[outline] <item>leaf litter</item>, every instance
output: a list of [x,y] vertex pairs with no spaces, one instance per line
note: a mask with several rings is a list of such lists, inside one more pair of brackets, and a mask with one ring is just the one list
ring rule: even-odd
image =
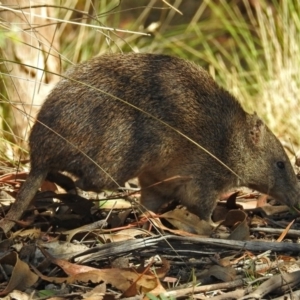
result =
[[[244,189],[224,196],[215,209],[213,216],[214,226],[200,219],[183,207],[178,206],[159,214],[148,212],[140,213],[138,201],[139,194],[137,190],[113,194],[109,191],[99,194],[90,193],[66,194],[52,182],[45,182],[29,208],[8,237],[2,234],[0,263],[1,275],[0,296],[19,299],[59,298],[64,299],[116,299],[132,297],[139,299],[169,299],[193,297],[199,299],[259,299],[266,297],[273,299],[291,299],[299,294],[300,280],[299,239],[300,233],[298,220],[286,206],[279,205],[266,195],[260,195]],[[4,191],[14,198],[20,185],[26,178],[26,172],[17,174],[6,174],[0,177],[1,201],[4,197]],[[2,218],[8,210],[10,202],[2,201]]]

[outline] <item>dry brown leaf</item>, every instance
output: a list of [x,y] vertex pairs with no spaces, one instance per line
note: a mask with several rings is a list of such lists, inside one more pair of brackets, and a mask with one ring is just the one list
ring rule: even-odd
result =
[[[132,207],[128,208],[130,209],[121,209],[116,216],[115,214],[110,215],[110,216],[107,220],[108,223],[110,228],[116,228],[124,226],[124,225],[126,222],[126,220],[131,212],[132,212]],[[130,204],[132,204],[131,202]]]
[[70,241],[75,238],[77,239],[88,238],[91,236],[94,238],[96,236],[103,241],[111,241],[115,242],[116,241],[129,240],[133,239],[137,236],[148,236],[150,235],[149,231],[139,228],[134,227],[130,228],[123,227],[110,229],[98,229],[100,225],[96,228],[89,225],[82,226],[74,229],[63,232],[67,235],[67,241]]
[[[149,232],[144,231],[146,230],[135,228],[128,228],[119,231],[115,233],[104,233],[97,234],[97,237],[103,242],[117,242],[122,241],[135,239],[136,236],[145,235],[149,235]],[[110,231],[111,232],[111,230],[102,230],[102,232]]]
[[257,207],[262,207],[267,205],[267,203],[268,195],[264,194],[263,194],[261,195],[260,195],[257,201]]
[[13,195],[15,194],[11,188],[7,189],[7,191],[3,190],[5,189],[0,189],[0,196],[2,209],[4,210],[5,207],[10,205],[15,202],[15,197],[11,195]]
[[119,242],[122,241],[130,240],[135,239],[135,238],[129,235],[124,234],[100,234],[96,236],[98,237],[98,239],[103,243]]
[[45,180],[44,182],[43,180],[41,187],[41,191],[51,191],[56,192],[58,189],[55,183],[54,183],[50,181]]
[[251,218],[250,223],[250,227],[263,227],[267,225],[267,223],[265,219],[256,215],[255,215]]
[[273,206],[271,205],[266,205],[262,207],[258,207],[268,216],[270,216],[272,215],[281,213],[289,211],[289,210],[288,206],[284,205]]
[[175,209],[171,211],[166,212],[159,217],[164,218],[169,222],[175,227],[179,229],[187,232],[196,234],[209,236],[212,232],[212,226],[206,221],[202,220],[197,216],[184,209]]
[[246,218],[241,222],[240,222],[236,228],[232,231],[228,238],[228,239],[235,240],[240,240],[244,241],[245,240],[249,240],[250,238],[250,232],[249,227],[247,223],[247,219]]
[[[155,273],[158,278],[163,278],[169,272],[170,268],[170,264],[168,260],[162,257],[160,257],[161,261],[161,266],[159,267],[155,267]],[[147,275],[153,274],[149,271],[149,266],[151,266],[154,264],[152,262],[151,265],[149,265],[146,267],[140,265],[137,270],[139,274],[140,273],[149,274]],[[154,259],[153,260],[154,262]]]
[[165,282],[169,284],[174,285],[179,279],[175,277],[165,277],[163,280],[163,282]]
[[196,235],[185,231],[179,230],[171,229],[163,225],[159,219],[160,218],[148,218],[148,222],[149,221],[156,227],[162,230],[170,232],[174,234],[180,235],[183,236],[194,236]]
[[137,293],[141,292],[146,293],[151,291],[156,288],[159,282],[158,278],[153,275],[148,275],[137,273],[135,269],[131,268],[125,269],[114,268],[108,269],[96,269],[91,267],[74,264],[64,260],[53,258],[48,252],[43,249],[41,249],[43,253],[52,263],[57,265],[63,269],[66,274],[70,275],[69,277],[65,278],[50,277],[42,275],[40,272],[35,269],[35,272],[43,279],[47,281],[58,283],[66,282],[68,283],[83,282],[87,283],[88,282],[99,283],[103,281],[104,282],[111,285],[124,292],[126,291],[133,285],[133,290]]
[[228,210],[242,209],[243,208],[242,206],[237,204],[236,201],[236,197],[238,196],[239,192],[234,192],[236,193],[232,193],[228,198],[226,202],[226,206]]
[[289,230],[293,224],[295,220],[294,218],[293,222],[292,220],[285,229],[278,238],[277,241],[277,242],[281,242],[285,237],[287,234]]
[[208,270],[207,275],[208,276],[212,276],[224,282],[229,282],[235,280],[236,276],[236,270],[233,268],[229,266],[224,267],[216,265],[214,265]]
[[[91,294],[89,295],[91,296],[85,297],[85,294],[82,294],[81,297],[86,300],[102,300],[103,298],[107,299],[108,298],[107,295],[106,295],[103,293],[94,292]],[[111,298],[114,299],[116,298]]]
[[[166,291],[164,287],[162,285],[158,279],[156,287],[148,293],[152,293],[150,294],[156,296],[163,294],[164,293],[166,293]],[[149,299],[148,297],[144,297],[143,299]]]
[[68,236],[66,240],[69,242],[73,240],[75,238],[79,240],[83,238],[83,237],[88,238],[89,238],[90,234],[92,234],[92,236],[95,236],[94,231],[106,225],[106,222],[101,222],[98,221],[91,224],[80,226],[76,228],[65,231],[64,230],[64,235]]
[[229,227],[234,227],[239,223],[243,221],[246,217],[246,213],[240,210],[230,210],[225,217],[224,221],[223,221],[219,224],[222,225],[231,228]]
[[224,220],[225,217],[228,212],[228,210],[224,204],[223,203],[219,203],[215,208],[212,215],[212,220],[216,223],[217,223]]
[[[257,274],[264,276],[270,269],[272,265],[271,261],[270,261],[269,257],[265,256],[263,256],[259,258],[260,259],[255,261],[258,262],[259,260],[259,268],[255,268],[253,271],[254,271],[253,275],[256,276],[257,276]],[[249,275],[251,272],[251,271],[249,271]]]
[[0,292],[0,296],[6,295],[7,294],[16,289],[22,291],[36,283],[38,279],[38,276],[30,270],[29,266],[24,262],[20,260],[16,252],[12,252],[7,255],[2,257],[0,260],[1,265],[8,265],[13,266],[13,270],[9,281],[7,285],[4,290]]
[[212,216],[213,221],[215,222],[219,222],[223,220],[224,220],[224,218],[230,210],[235,210],[242,209],[243,211],[243,205],[239,203],[237,203],[237,199],[236,198],[239,193],[240,192],[235,192],[233,193],[229,193],[227,194],[228,198],[226,201],[226,203],[220,202],[218,204],[214,210]]
[[295,263],[296,261],[295,257],[284,255],[278,255],[277,259],[279,260],[277,261],[283,260],[281,261],[287,262],[291,262]]
[[38,243],[39,247],[43,247],[47,248],[47,252],[51,255],[60,258],[68,259],[72,257],[80,252],[85,251],[89,249],[84,243],[80,244],[70,243],[66,241],[56,241],[55,239],[55,241],[43,243]]
[[234,264],[237,264],[238,262],[246,257],[246,254],[245,253],[241,254],[241,256],[237,257],[236,258],[236,254],[224,257],[218,260],[218,264],[221,266],[225,267],[230,266]]
[[81,295],[83,299],[88,300],[101,300],[105,294],[106,290],[107,290],[106,285],[105,283],[102,283],[98,285],[91,290]]
[[123,229],[120,231],[116,232],[116,235],[126,235],[132,237],[140,236],[141,235],[145,236],[145,235],[149,236],[149,232],[143,229],[139,228],[126,228],[128,229]]
[[243,207],[243,210],[252,210],[256,208],[257,206],[257,200],[256,198],[255,199],[247,200],[243,201],[243,202],[238,200],[237,203],[239,205]]
[[84,271],[71,276],[62,278],[60,277],[49,277],[42,274],[36,269],[34,268],[35,272],[44,280],[50,282],[58,284],[65,283],[72,284],[80,282],[85,283],[91,282],[96,284],[102,282],[110,284],[123,292],[127,291],[133,284],[135,293],[136,294],[141,292],[145,293],[153,291],[159,283],[159,280],[153,275],[148,275],[140,274],[136,273],[134,269],[120,269],[116,268],[106,269],[96,269],[90,268],[90,271]]
[[28,173],[26,172],[16,172],[18,173],[13,173],[5,174],[1,176],[0,177],[0,182],[12,184],[10,185],[20,185],[20,182],[26,180]]
[[[0,299],[7,300],[32,300],[32,295],[30,295],[24,292],[22,292],[18,290],[14,290],[5,297],[3,297]],[[46,299],[49,300],[51,299]]]
[[245,212],[241,210],[232,210],[227,213],[225,220],[219,224],[230,228],[231,228],[232,231],[228,238],[228,239],[237,240],[248,240],[250,236],[250,231],[247,222],[247,216]]
[[171,267],[169,261],[166,259],[162,257],[161,259],[162,263],[162,266],[160,268],[156,268],[155,270],[155,274],[156,274],[158,278],[162,278],[166,276],[166,275],[169,271]]
[[36,240],[40,238],[42,233],[41,234],[41,230],[37,228],[31,228],[33,229],[21,230],[14,232],[11,236],[12,239],[17,238],[24,238],[32,240]]
[[132,208],[132,204],[128,201],[124,199],[120,198],[119,199],[107,200],[99,201],[99,205],[100,209],[105,209],[109,210],[114,209],[128,209]]

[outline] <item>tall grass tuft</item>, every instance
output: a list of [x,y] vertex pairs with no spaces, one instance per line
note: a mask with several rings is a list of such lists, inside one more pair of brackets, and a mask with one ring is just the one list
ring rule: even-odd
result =
[[[271,129],[281,136],[286,138],[290,137],[296,144],[300,144],[299,134],[300,114],[300,3],[296,1],[280,1],[280,5],[275,0],[272,6],[261,6],[257,0],[254,11],[247,5],[248,1],[244,1],[247,10],[248,20],[243,19],[237,10],[228,7],[227,2],[222,0],[222,10],[212,6],[213,11],[219,13],[220,19],[226,30],[231,34],[233,47],[225,50],[221,44],[217,44],[221,54],[215,55],[218,59],[212,63],[221,83],[229,88],[246,106],[258,111],[264,118]],[[225,62],[232,61],[231,65]],[[228,14],[229,18],[224,15]]]
[[[243,104],[247,111],[257,111],[277,135],[288,142],[292,141],[296,145],[300,145],[299,131],[300,115],[300,2],[296,0],[284,1],[253,1],[244,0],[238,5],[226,0],[213,1],[205,0],[200,6],[193,19],[185,29],[175,34],[170,33],[164,37],[158,35],[153,51],[162,52],[173,52],[180,56],[189,58],[205,66],[221,85],[231,91]],[[207,12],[209,8],[209,17]]]

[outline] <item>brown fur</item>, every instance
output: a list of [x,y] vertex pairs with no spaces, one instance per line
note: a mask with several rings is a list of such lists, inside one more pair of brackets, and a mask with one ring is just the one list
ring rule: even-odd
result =
[[[100,56],[71,68],[66,74],[71,80],[65,78],[60,81],[47,98],[40,111],[30,137],[31,159],[31,171],[27,180],[20,191],[13,209],[19,212],[9,216],[19,218],[45,177],[60,171],[67,171],[78,177],[77,185],[84,189],[99,191],[105,187],[111,189],[124,184],[128,179],[138,176],[142,189],[142,204],[155,211],[165,202],[171,199],[178,199],[191,210],[205,220],[209,220],[219,194],[241,184],[271,195],[290,206],[299,205],[300,187],[287,156],[279,141],[256,115],[247,114],[235,98],[216,84],[214,80],[202,69],[193,64],[178,58],[163,55],[131,53]],[[154,118],[160,119],[199,144],[219,159],[237,174],[239,178],[202,150],[179,134]],[[150,185],[178,175],[192,179],[184,181],[169,181],[147,189]],[[148,113],[148,115],[119,101],[108,94],[122,99]],[[8,227],[0,224],[5,231]]]

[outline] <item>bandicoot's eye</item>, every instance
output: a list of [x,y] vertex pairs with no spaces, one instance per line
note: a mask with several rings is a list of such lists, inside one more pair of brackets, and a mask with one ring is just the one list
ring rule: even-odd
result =
[[280,169],[284,169],[285,167],[285,166],[284,162],[280,161],[279,161],[276,163],[278,168]]

